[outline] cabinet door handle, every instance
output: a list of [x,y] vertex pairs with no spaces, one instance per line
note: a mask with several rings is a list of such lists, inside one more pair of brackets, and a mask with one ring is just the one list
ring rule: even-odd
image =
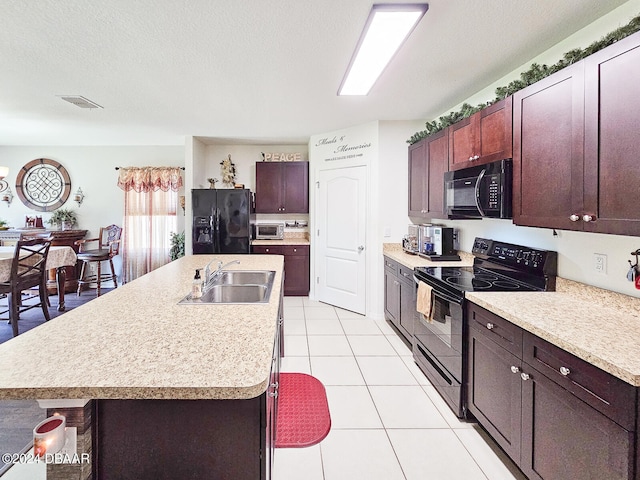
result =
[[569,218],[572,222],[576,222],[580,219],[579,215],[575,214],[571,214]]
[[473,155],[473,160],[476,160],[480,158],[480,157],[479,155],[475,155],[474,157]]
[[520,375],[522,380],[525,381],[530,379],[530,375],[526,373],[522,372]]
[[489,330],[493,330],[495,327],[495,325],[493,323],[489,322],[486,324],[486,328]]
[[358,252],[362,252],[363,251],[365,247],[362,245],[358,247]]
[[270,387],[276,389],[278,388],[279,384],[278,382],[275,382],[271,384]]
[[559,370],[562,375],[564,376],[568,376],[570,373],[570,369],[566,367],[562,366],[561,366]]
[[520,371],[519,367],[515,366],[511,366],[510,368],[511,372],[515,374],[519,372]]
[[586,222],[587,223],[595,220],[595,217],[591,215],[585,214],[582,218],[584,222]]
[[278,396],[278,391],[273,391],[275,392],[269,392],[269,394],[267,394],[271,397],[275,397],[274,398]]
[[468,160],[471,161],[473,160],[473,156],[470,156]]
[[265,251],[268,252],[270,251],[269,248],[266,248]]

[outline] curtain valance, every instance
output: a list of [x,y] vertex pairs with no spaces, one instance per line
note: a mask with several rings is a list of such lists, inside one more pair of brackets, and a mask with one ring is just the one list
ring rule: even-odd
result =
[[121,167],[119,170],[119,175],[117,184],[122,190],[127,191],[134,190],[137,192],[145,192],[161,190],[166,191],[172,190],[177,191],[183,185],[180,167]]

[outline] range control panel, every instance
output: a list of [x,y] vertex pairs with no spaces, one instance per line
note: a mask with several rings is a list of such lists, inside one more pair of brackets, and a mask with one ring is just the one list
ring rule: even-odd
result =
[[481,258],[486,259],[517,268],[522,268],[547,274],[556,274],[557,252],[536,249],[531,247],[521,246],[493,240],[476,237],[472,251],[473,254]]

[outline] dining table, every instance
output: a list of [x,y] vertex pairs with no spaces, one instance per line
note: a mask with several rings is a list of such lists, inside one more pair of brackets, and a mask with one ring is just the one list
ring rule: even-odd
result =
[[[64,301],[66,273],[65,267],[75,265],[77,261],[76,252],[70,246],[50,246],[46,266],[47,270],[56,269],[56,281],[58,297],[58,305],[57,310],[61,312],[65,310],[65,299]],[[0,246],[0,282],[5,282],[10,279],[12,263],[15,251],[15,246]]]

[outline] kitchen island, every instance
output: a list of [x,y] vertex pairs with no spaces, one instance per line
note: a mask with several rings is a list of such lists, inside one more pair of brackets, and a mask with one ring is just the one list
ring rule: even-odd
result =
[[[270,255],[200,255],[183,257],[65,314],[0,346],[0,399],[46,399],[49,412],[64,412],[81,417],[78,422],[89,426],[87,434],[79,427],[78,449],[88,442],[93,454],[90,476],[83,472],[81,478],[263,478],[268,476],[266,435],[268,391],[274,359],[281,299],[283,257]],[[276,274],[268,304],[178,305],[179,301],[190,291],[195,269],[202,268],[212,259],[226,263],[232,260],[241,261],[227,268],[235,270],[274,270]],[[48,471],[48,478],[57,478],[54,473]]]

